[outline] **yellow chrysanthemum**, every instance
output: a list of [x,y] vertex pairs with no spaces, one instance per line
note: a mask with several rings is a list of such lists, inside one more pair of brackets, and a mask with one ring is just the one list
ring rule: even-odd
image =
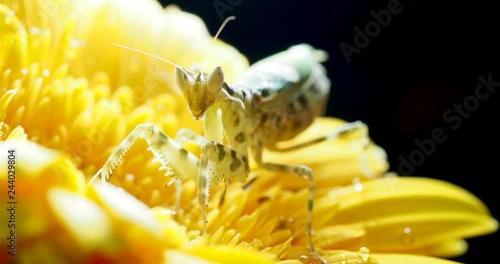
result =
[[[202,132],[201,123],[193,121],[174,85],[172,67],[157,60],[116,47],[112,43],[127,45],[158,55],[186,67],[201,61],[212,39],[200,19],[173,6],[163,9],[156,1],[89,1],[22,1],[0,0],[0,168],[0,192],[5,210],[1,210],[0,236],[8,239],[0,254],[0,263],[236,263],[318,263],[310,254],[305,229],[306,224],[307,182],[295,176],[265,171],[254,166],[248,179],[257,178],[252,184],[233,183],[229,186],[224,203],[220,204],[222,192],[215,190],[209,204],[207,234],[201,235],[201,219],[195,182],[184,181],[180,210],[174,215],[175,189],[166,185],[170,179],[162,175],[143,142],[137,142],[115,172],[109,183],[87,186],[89,179],[102,166],[113,150],[137,124],[150,123],[157,125],[170,137],[182,127]],[[415,177],[400,177],[386,173],[388,166],[384,151],[373,143],[366,151],[368,163],[374,177],[364,176],[359,163],[364,150],[347,139],[337,139],[289,153],[265,153],[266,160],[283,163],[309,165],[315,173],[314,243],[319,254],[330,263],[450,263],[445,258],[463,254],[467,249],[466,238],[492,233],[499,227],[482,202],[465,190],[442,181]],[[235,82],[248,66],[246,58],[230,46],[218,40],[212,50],[206,67],[211,69],[216,63],[223,66],[228,83]],[[314,125],[293,141],[301,142],[332,130],[345,122],[331,118],[318,118]],[[197,154],[197,146],[191,146],[191,150]],[[314,153],[329,153],[319,157]]]

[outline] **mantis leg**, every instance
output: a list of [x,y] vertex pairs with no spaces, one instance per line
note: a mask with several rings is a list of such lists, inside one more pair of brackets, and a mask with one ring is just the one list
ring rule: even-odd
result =
[[[188,129],[181,128],[178,132],[176,136],[176,140],[179,145],[181,146],[186,142],[193,142],[200,146],[204,143],[207,142],[207,139],[193,131]],[[182,185],[181,181],[176,181],[176,187],[175,185],[176,192],[176,196],[175,205],[176,211],[180,211],[180,206],[182,189]]]
[[[368,131],[368,127],[362,121],[356,121],[351,123],[347,123],[334,130],[329,132],[325,135],[299,144],[283,148],[275,147],[270,147],[269,150],[281,152],[284,152],[296,150],[310,146],[327,140],[335,139],[341,137],[346,137],[356,135],[356,139],[361,145],[364,150],[368,147],[369,143]],[[366,151],[363,151],[360,157],[360,164],[362,172],[368,177],[374,177],[374,172],[370,168],[368,164],[368,159]]]
[[166,175],[170,175],[176,178],[179,183],[181,179],[186,178],[196,179],[199,160],[196,156],[185,149],[177,142],[165,135],[161,130],[154,126],[149,124],[140,124],[124,139],[107,160],[104,165],[91,180],[89,184],[101,174],[101,178],[103,182],[108,180],[125,155],[135,142],[137,138],[141,138],[147,141],[150,150],[161,164],[160,169],[167,169]]
[[[239,153],[229,147],[217,142],[208,140],[202,136],[190,130],[183,129],[179,131],[177,136],[178,140],[185,141],[192,141],[201,145],[200,161],[198,171],[198,197],[203,219],[203,233],[205,233],[207,218],[207,211],[206,209],[208,205],[210,187],[216,183],[225,182],[225,187],[224,192],[222,197],[220,203],[223,201],[225,192],[228,184],[235,178],[241,181],[245,180],[250,170],[247,156]],[[211,178],[214,177],[215,181]]]
[[[262,151],[263,147],[256,143],[253,146],[257,146],[253,151],[257,164],[261,167],[269,170],[295,174],[301,177],[308,179],[309,184],[308,186],[309,190],[307,218],[306,231],[308,235],[309,246],[312,254],[324,263],[326,263],[316,252],[314,248],[312,237],[313,232],[312,227],[312,219],[314,192],[314,179],[312,171],[308,166],[295,166],[263,162],[262,157]],[[363,123],[359,121],[345,124],[337,129],[328,133],[324,136],[309,141],[285,148],[271,147],[270,150],[283,152],[296,150],[316,144],[326,140],[332,139],[348,135],[352,133],[357,133],[361,138],[360,142],[365,150],[369,142],[368,139],[368,127]],[[364,151],[361,158],[362,168],[365,172],[369,172],[366,162],[366,158],[362,158],[365,155]],[[364,170],[362,166],[366,166]]]
[[254,153],[255,160],[259,167],[263,168],[268,170],[294,174],[304,178],[308,179],[308,183],[309,192],[308,199],[307,218],[306,231],[308,235],[309,247],[312,255],[318,258],[323,262],[326,263],[315,251],[312,239],[313,232],[312,227],[312,214],[313,210],[314,190],[314,179],[312,171],[309,167],[305,166],[296,166],[263,162],[262,157],[262,148],[261,146],[251,151]]

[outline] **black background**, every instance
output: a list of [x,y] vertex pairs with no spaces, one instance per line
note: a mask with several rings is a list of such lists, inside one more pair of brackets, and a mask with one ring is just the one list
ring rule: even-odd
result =
[[[181,0],[175,1],[162,1],[162,5],[174,3],[186,11],[199,15],[205,22],[210,32],[214,35],[222,22],[213,4],[217,2],[235,5],[232,10],[222,13],[223,18],[234,14],[238,19],[229,23],[222,33],[220,38],[239,49],[252,62],[302,42],[306,42],[329,52],[330,58],[326,65],[333,87],[327,114],[350,121],[361,120],[369,125],[372,139],[387,151],[391,165],[391,170],[401,172],[399,156],[409,160],[409,155],[419,149],[414,140],[431,139],[432,131],[440,127],[447,137],[445,142],[436,144],[435,150],[424,158],[421,164],[405,175],[432,177],[445,180],[466,188],[485,202],[496,219],[500,219],[500,209],[497,202],[499,186],[496,181],[499,176],[499,130],[496,126],[500,92],[493,92],[488,99],[478,100],[477,109],[469,111],[467,118],[461,118],[461,124],[444,120],[443,114],[475,94],[479,76],[487,77],[490,73],[494,81],[500,82],[500,45],[499,4],[494,1],[468,2],[401,0],[402,12],[391,16],[391,21],[370,39],[370,43],[357,54],[352,55],[349,64],[338,45],[343,42],[354,46],[355,26],[364,29],[367,23],[374,20],[370,12],[384,10],[391,1],[327,0],[306,1],[218,0],[213,1]],[[469,263],[485,260],[489,263],[500,263],[500,239],[498,234],[469,239],[469,250],[465,255],[454,260]]]

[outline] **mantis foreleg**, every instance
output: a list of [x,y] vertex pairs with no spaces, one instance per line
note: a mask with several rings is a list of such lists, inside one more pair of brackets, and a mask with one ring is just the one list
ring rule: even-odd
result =
[[[185,141],[191,141],[201,145],[200,160],[198,174],[198,197],[203,219],[203,232],[205,232],[207,217],[206,209],[208,205],[210,186],[217,182],[224,182],[226,189],[228,183],[235,178],[241,181],[245,180],[250,171],[249,167],[248,158],[244,155],[237,152],[229,147],[217,142],[208,140],[202,136],[190,130],[185,129],[181,129],[177,135],[178,140]],[[216,180],[212,179],[212,175]],[[224,195],[221,199],[224,199]]]

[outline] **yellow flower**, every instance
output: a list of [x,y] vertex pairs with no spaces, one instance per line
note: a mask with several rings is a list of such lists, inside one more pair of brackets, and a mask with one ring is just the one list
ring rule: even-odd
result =
[[[249,179],[257,179],[250,184],[234,183],[229,186],[224,203],[220,204],[221,190],[212,191],[208,212],[207,234],[201,235],[201,219],[195,182],[187,180],[183,184],[181,209],[173,215],[175,192],[173,186],[166,186],[170,179],[159,172],[144,142],[135,143],[108,183],[87,186],[88,181],[104,163],[114,149],[137,124],[150,123],[157,125],[170,137],[182,127],[202,133],[201,123],[194,121],[173,83],[173,68],[169,64],[111,45],[118,42],[168,59],[184,67],[203,60],[212,39],[200,18],[172,6],[163,9],[156,1],[84,1],[80,0],[24,1],[0,0],[0,192],[7,210],[1,210],[0,236],[5,238],[0,255],[0,263],[234,263],[235,259],[240,263],[318,263],[309,253],[306,229],[307,182],[295,176],[266,171],[253,166]],[[309,165],[315,173],[314,243],[319,254],[330,263],[450,263],[445,258],[463,254],[467,249],[466,238],[496,232],[498,225],[482,202],[465,190],[445,182],[424,178],[395,176],[387,173],[388,166],[384,150],[372,143],[366,151],[349,139],[337,139],[288,153],[265,153],[266,160],[283,163]],[[248,66],[248,60],[231,46],[217,39],[205,67],[222,66],[229,84],[238,79]],[[310,128],[293,142],[301,142],[339,127],[344,121],[331,118],[318,118]],[[373,177],[366,177],[359,164],[364,152]],[[196,145],[189,149],[198,154]],[[329,153],[319,157],[314,153]]]

